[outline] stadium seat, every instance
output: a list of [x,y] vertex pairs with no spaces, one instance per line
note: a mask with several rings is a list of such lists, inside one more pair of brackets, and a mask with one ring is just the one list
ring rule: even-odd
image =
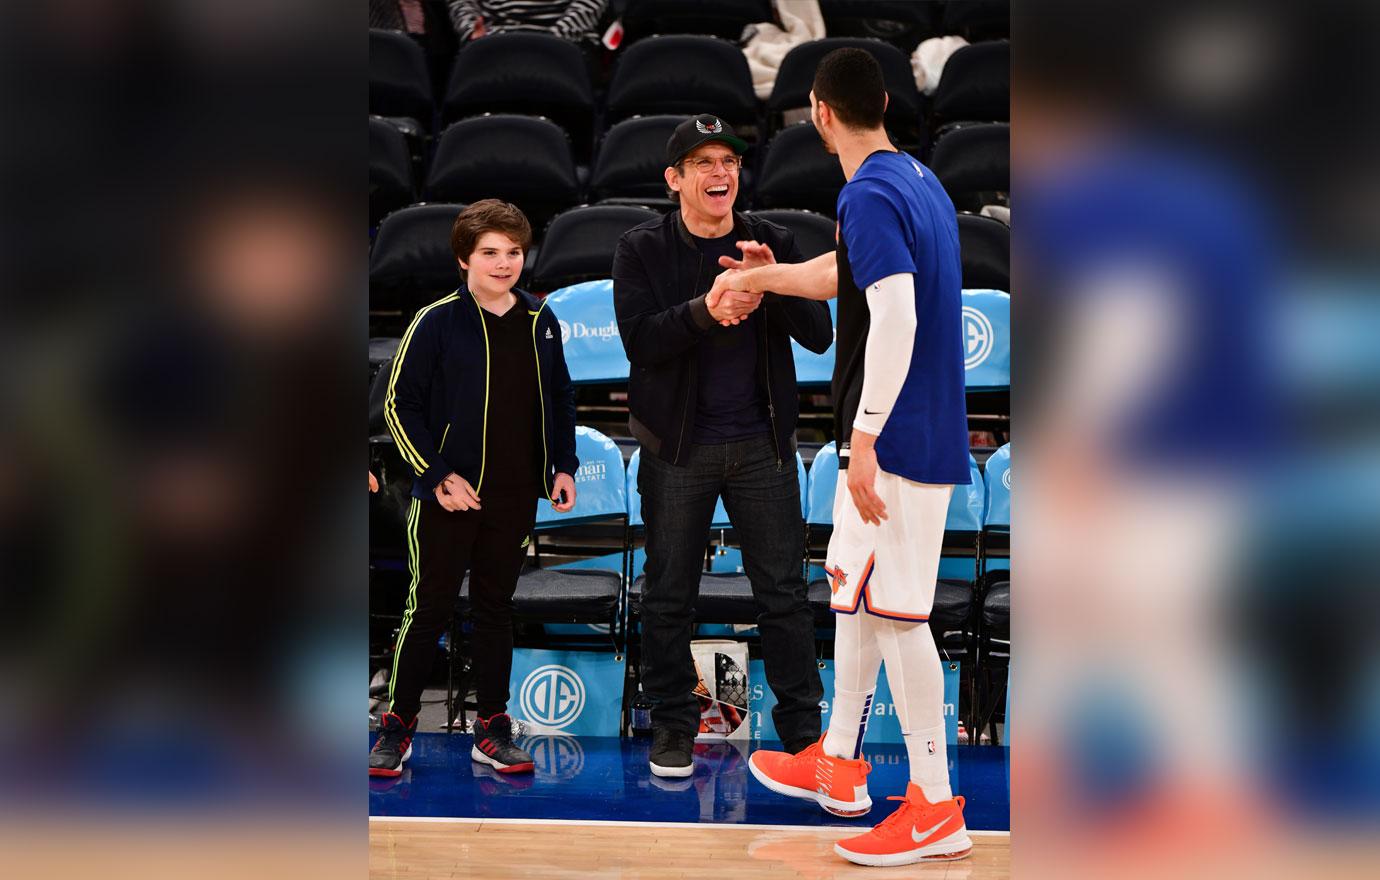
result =
[[[800,345],[796,340],[792,339],[791,344],[796,373],[797,384],[802,387],[828,387],[832,380],[835,360],[835,348],[832,344],[823,354],[817,354]],[[837,301],[835,297],[826,301],[835,330],[837,326]]]
[[497,198],[514,203],[525,212],[535,231],[541,228],[556,212],[579,202],[579,183],[568,137],[558,125],[541,117],[510,115],[487,115],[454,122],[442,134],[426,180],[425,193],[428,200],[470,202],[485,198]]
[[921,41],[936,34],[937,4],[912,0],[820,0],[819,4],[828,35],[840,37],[866,37],[883,39],[900,49],[908,58]]
[[[1005,554],[1009,559],[1011,519],[1011,459],[1010,444],[1005,444],[988,458],[985,469],[984,542],[984,573],[980,582],[981,620],[978,643],[978,697],[975,701],[977,717],[972,729],[979,732],[995,717],[1005,683],[1010,654],[1010,572],[991,565],[994,556]],[[993,728],[993,743],[997,733]]]
[[968,391],[1010,388],[1010,295],[1001,291],[987,290],[964,290],[962,306],[965,361],[965,386]]
[[974,43],[983,40],[1010,38],[1010,0],[952,0],[943,5],[943,33],[959,35]]
[[831,51],[846,47],[861,48],[871,53],[881,66],[889,100],[886,112],[886,123],[896,137],[907,146],[918,146],[921,140],[920,129],[922,103],[908,57],[893,45],[878,39],[830,37],[800,44],[791,49],[783,59],[770,96],[766,102],[766,112],[770,118],[777,119],[785,111],[810,107],[809,96],[820,60]]
[[596,280],[565,287],[550,293],[546,299],[547,306],[559,321],[565,359],[573,383],[619,383],[626,385],[630,368],[618,329],[613,300],[613,286],[611,280]]
[[532,32],[502,32],[469,42],[457,54],[442,107],[442,119],[447,122],[482,113],[516,113],[550,118],[570,134],[578,155],[588,158],[595,110],[595,101],[586,60],[576,45],[552,34]]
[[446,295],[458,287],[461,280],[458,267],[450,246],[450,233],[457,215],[466,206],[461,204],[420,204],[397,210],[382,220],[370,256],[370,309],[402,309],[406,312]]
[[836,223],[823,215],[812,211],[793,209],[764,209],[747,212],[752,216],[767,220],[787,228],[794,234],[796,243],[806,260],[834,250],[836,245]]
[[382,117],[370,116],[369,121],[369,203],[370,227],[376,226],[387,213],[414,202],[416,195],[411,155],[405,134],[394,124]]
[[434,120],[434,107],[427,63],[422,48],[406,35],[397,31],[369,29],[369,113],[373,115],[407,117],[417,121],[423,128],[430,130]]
[[368,429],[371,442],[387,434],[383,410],[390,374],[390,369],[400,343],[399,337],[370,338],[369,343],[370,372]]
[[1011,525],[1011,450],[1009,442],[1000,448],[987,460],[984,479],[985,495],[983,518],[984,528],[990,532],[1009,532]]
[[931,126],[951,121],[1007,121],[1010,117],[1010,83],[1011,79],[1010,42],[1003,40],[970,44],[960,48],[949,57],[943,68],[939,83],[933,95]]
[[[757,103],[746,58],[738,47],[728,41],[706,36],[673,35],[653,37],[631,44],[616,64],[606,99],[607,118],[613,122],[637,114],[692,114],[713,112],[735,126],[755,126],[757,114]],[[739,136],[750,135],[750,131],[742,130]]]
[[962,286],[966,289],[993,289],[1010,292],[1010,229],[1003,223],[990,217],[968,213],[959,213],[957,217],[962,267]]
[[755,208],[795,208],[815,211],[833,219],[836,215],[838,194],[845,182],[838,158],[826,152],[813,125],[807,121],[778,131],[768,146],[754,198]]
[[592,205],[577,207],[557,215],[546,229],[533,273],[532,288],[543,293],[586,280],[606,279],[611,276],[614,251],[621,235],[630,228],[659,217],[658,213],[649,209],[630,205]]
[[774,18],[770,0],[693,0],[627,0],[621,19],[625,30],[625,44],[659,34],[688,34],[711,35],[734,41],[739,39],[745,26],[754,22],[769,22]]
[[598,148],[589,185],[590,197],[594,200],[612,198],[664,198],[666,188],[664,178],[666,144],[674,128],[688,117],[677,115],[653,115],[634,117],[615,124],[604,133]]
[[956,127],[943,134],[935,143],[929,166],[940,180],[958,210],[979,210],[985,204],[1006,202],[1010,187],[1010,125],[1003,123],[987,123]]

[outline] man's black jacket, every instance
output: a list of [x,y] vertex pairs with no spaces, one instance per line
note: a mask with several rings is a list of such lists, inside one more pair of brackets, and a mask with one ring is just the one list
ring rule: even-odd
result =
[[[677,210],[633,228],[620,237],[613,265],[615,307],[621,338],[631,365],[629,383],[630,430],[647,453],[678,466],[686,461],[692,441],[697,405],[698,344],[718,323],[709,315],[704,296],[723,269],[699,251]],[[779,460],[794,454],[799,400],[790,338],[814,353],[824,353],[833,342],[832,322],[826,303],[767,293],[758,311],[758,383],[765,391]],[[791,231],[769,221],[734,213],[734,233],[742,240],[754,240],[768,245],[778,262],[803,262]]]

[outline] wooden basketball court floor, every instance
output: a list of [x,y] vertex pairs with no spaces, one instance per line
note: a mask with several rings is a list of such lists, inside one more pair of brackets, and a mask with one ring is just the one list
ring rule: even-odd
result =
[[973,832],[974,850],[967,859],[890,868],[870,868],[849,864],[832,851],[833,842],[862,829],[831,827],[575,821],[563,820],[397,818],[373,817],[370,824],[370,877],[379,880],[480,880],[487,878],[609,878],[613,880],[696,880],[711,878],[832,880],[836,878],[928,878],[932,880],[998,880],[1010,877],[1010,840],[1008,832]]

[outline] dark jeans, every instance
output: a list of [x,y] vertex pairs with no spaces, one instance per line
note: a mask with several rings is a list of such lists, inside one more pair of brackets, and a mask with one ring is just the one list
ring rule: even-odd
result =
[[653,701],[652,725],[694,733],[699,727],[699,707],[693,692],[698,682],[690,649],[699,586],[714,508],[720,494],[742,545],[744,565],[758,608],[757,619],[768,683],[778,700],[772,715],[781,741],[794,746],[819,738],[822,686],[814,651],[814,623],[802,574],[804,535],[797,473],[793,457],[778,464],[769,436],[724,444],[694,446],[685,467],[673,466],[644,453],[637,478],[646,530],[646,573],[641,602],[643,692]]
[[499,494],[486,488],[479,511],[446,511],[438,502],[413,500],[408,522],[409,559],[413,580],[397,643],[390,687],[390,710],[407,722],[417,714],[426,677],[435,662],[437,639],[449,624],[466,570],[470,573],[469,596],[473,624],[472,663],[480,718],[505,711],[509,695],[513,645],[512,613],[515,588],[527,551],[523,543],[531,532],[536,515],[536,491]]

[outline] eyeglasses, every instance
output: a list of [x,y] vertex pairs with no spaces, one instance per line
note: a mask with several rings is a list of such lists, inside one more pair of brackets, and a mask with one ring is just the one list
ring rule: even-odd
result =
[[725,172],[732,174],[738,172],[742,166],[740,157],[730,155],[717,160],[706,157],[684,160],[683,164],[694,167],[699,173],[706,174],[711,172],[717,163],[721,162]]

